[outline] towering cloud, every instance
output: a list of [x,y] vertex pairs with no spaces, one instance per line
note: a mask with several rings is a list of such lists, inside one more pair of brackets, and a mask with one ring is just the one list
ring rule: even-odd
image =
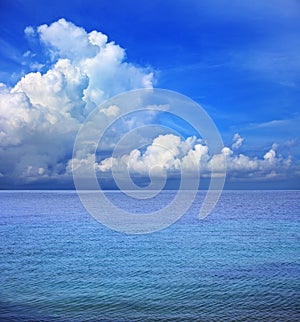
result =
[[[46,53],[47,61],[43,68],[43,72],[37,71],[26,74],[12,87],[0,84],[0,186],[5,187],[9,184],[35,181],[52,178],[61,178],[71,174],[72,152],[76,134],[89,113],[104,101],[118,93],[137,88],[153,88],[153,72],[149,69],[138,67],[126,61],[125,49],[108,40],[107,36],[98,31],[88,32],[63,18],[49,25],[42,25],[36,28],[29,25],[24,31],[28,38],[33,37],[39,41]],[[121,156],[105,158],[95,163],[86,146],[82,152],[85,156],[73,160],[73,166],[78,167],[89,165],[96,168],[99,173],[110,172],[114,166],[117,171],[129,171],[140,176],[147,175],[151,169],[157,169],[157,175],[171,173],[175,174],[181,169],[188,171],[199,167],[203,175],[208,174],[211,168],[223,170],[223,155],[226,159],[228,174],[249,177],[275,177],[288,169],[291,165],[291,159],[278,155],[275,144],[263,157],[250,156],[236,153],[241,148],[244,139],[236,132],[231,148],[225,146],[219,155],[209,155],[209,149],[196,137],[183,139],[173,134],[160,135],[153,139],[151,144],[144,150],[134,149],[130,152]],[[100,112],[99,122],[107,122],[112,118],[123,113],[118,106],[113,105]],[[112,128],[110,144],[117,135]],[[34,53],[27,51],[24,57],[34,57]],[[146,119],[140,119],[137,122],[142,126]],[[130,128],[130,120],[123,123]],[[90,131],[96,130],[96,126],[91,126]],[[35,62],[33,66],[40,66],[40,62]]]
[[116,94],[127,90],[144,87],[152,87],[153,73],[125,61],[125,50],[113,42],[109,42],[107,36],[97,31],[88,32],[63,18],[49,25],[42,25],[35,29],[30,26],[25,29],[26,37],[37,37],[44,47],[49,58],[48,65],[52,66],[45,73],[33,72],[26,75],[11,89],[2,83],[0,89],[0,168],[1,178],[33,180],[42,177],[51,177],[63,174],[67,163],[71,157],[74,139],[79,127],[88,113],[106,99]]

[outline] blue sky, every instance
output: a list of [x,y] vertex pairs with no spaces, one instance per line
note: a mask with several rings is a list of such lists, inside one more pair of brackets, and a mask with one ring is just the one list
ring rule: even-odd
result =
[[[45,102],[41,97],[56,95],[71,95],[76,103],[67,113],[74,115],[83,109],[91,110],[105,99],[124,90],[148,86],[150,81],[154,87],[169,89],[184,94],[203,106],[217,125],[226,147],[232,147],[234,135],[239,135],[243,140],[237,152],[232,149],[230,168],[227,188],[300,188],[300,132],[299,128],[300,76],[300,4],[298,0],[248,1],[227,1],[223,0],[197,1],[136,1],[115,0],[109,1],[27,1],[3,0],[0,4],[0,82],[3,83],[1,100],[0,129],[3,133],[1,142],[0,188],[29,187],[70,187],[67,177],[67,165],[72,153],[72,144],[77,128],[73,121],[62,121],[65,115],[49,113],[60,120],[60,127],[70,128],[68,134],[57,129],[52,133],[45,124],[49,111],[67,101],[57,97]],[[62,18],[68,25],[63,28],[81,28],[88,34],[94,30],[105,35],[124,51],[114,48],[113,59],[119,61],[112,71],[98,64],[100,79],[93,81],[93,69],[83,70],[77,85],[65,92],[41,92],[43,88],[50,78],[25,77],[31,72],[45,74],[49,71],[80,69],[93,54],[89,48],[83,49],[67,36],[58,44],[55,37],[60,38],[59,27],[50,29],[50,25]],[[237,172],[237,163],[241,163],[240,155],[248,157],[246,161],[265,160],[264,155],[274,150],[273,169],[269,164],[265,173],[250,171],[248,164]],[[71,66],[53,67],[60,59],[68,59]],[[102,94],[93,101],[94,90],[93,84],[101,89]],[[29,112],[31,107],[39,116],[33,121]],[[82,99],[86,84],[90,85],[86,99]],[[117,71],[119,78],[115,84],[112,73]],[[145,77],[152,73],[153,77],[146,82]],[[49,143],[49,149],[45,151],[41,148]],[[20,107],[27,100],[28,106]],[[76,53],[71,52],[68,42]],[[17,85],[24,76],[23,84]],[[37,29],[46,24],[47,28]],[[131,70],[126,63],[135,68]],[[63,143],[61,137],[67,138]],[[42,128],[46,131],[41,135]],[[257,169],[265,166],[260,164]]]

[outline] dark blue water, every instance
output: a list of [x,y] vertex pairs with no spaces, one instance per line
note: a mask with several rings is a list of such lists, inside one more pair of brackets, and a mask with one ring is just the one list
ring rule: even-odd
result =
[[[300,321],[300,270],[299,245],[300,191],[225,191],[213,213],[201,222],[192,211],[172,226],[162,231],[145,235],[125,235],[108,229],[89,216],[81,204],[75,192],[25,192],[9,192],[1,191],[0,196],[0,321],[254,321]],[[123,196],[118,192],[111,192],[110,199],[124,204]],[[173,192],[163,192],[165,201],[171,199]]]

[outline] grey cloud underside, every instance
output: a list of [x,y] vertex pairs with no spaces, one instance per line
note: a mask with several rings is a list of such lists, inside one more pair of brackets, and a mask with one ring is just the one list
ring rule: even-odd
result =
[[1,84],[0,93],[0,152],[1,162],[0,169],[1,177],[10,177],[16,180],[32,180],[65,175],[68,161],[71,157],[74,140],[78,129],[88,113],[106,99],[120,92],[141,87],[152,87],[153,72],[125,62],[125,50],[112,42],[107,42],[107,36],[100,32],[94,31],[87,33],[84,29],[62,19],[49,26],[43,25],[35,30],[31,27],[25,29],[25,33],[30,36],[37,36],[44,45],[45,49],[52,55],[53,63],[51,68],[45,73],[36,72],[27,74],[12,88],[8,88],[5,84]]
[[[25,32],[28,37],[38,37],[51,58],[52,67],[44,73],[33,72],[26,75],[12,88],[1,83],[0,92],[0,181],[6,184],[13,182],[22,183],[47,182],[52,179],[65,181],[70,178],[72,170],[70,166],[74,142],[77,132],[89,113],[110,97],[122,92],[138,88],[152,88],[154,79],[152,71],[127,62],[124,49],[113,42],[108,42],[108,37],[97,31],[89,32],[61,18],[52,24],[26,28]],[[195,159],[204,176],[209,174],[212,163],[218,164],[220,156],[226,156],[227,171],[229,175],[257,179],[273,179],[279,176],[283,177],[293,166],[291,158],[277,155],[275,145],[267,152],[253,158],[238,152],[244,140],[239,134],[235,134],[231,148],[225,147],[219,155],[210,156],[207,147],[196,138],[183,139],[173,134],[164,134],[153,139],[144,152],[133,148],[130,152],[117,158],[107,157],[96,163],[90,155],[88,147],[78,161],[77,166],[93,166],[100,176],[111,170],[114,165],[118,171],[128,171],[137,176],[147,176],[154,165],[164,174],[175,174],[181,169],[190,169]],[[146,119],[131,119],[123,122],[122,128],[111,131],[105,148],[111,151],[120,134],[130,128],[132,122],[143,124]],[[110,118],[119,113],[117,106],[113,106],[103,112],[98,121],[108,125]],[[97,131],[96,125],[90,127],[90,131]],[[153,117],[150,112],[147,117]],[[160,144],[164,145],[163,151]]]

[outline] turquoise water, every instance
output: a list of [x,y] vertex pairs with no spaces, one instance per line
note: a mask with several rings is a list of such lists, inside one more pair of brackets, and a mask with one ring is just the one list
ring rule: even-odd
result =
[[[1,191],[0,196],[0,321],[254,321],[300,321],[300,268],[299,247],[300,191],[225,191],[213,213],[204,220],[199,222],[195,213],[191,211],[170,227],[162,231],[144,235],[127,235],[110,230],[90,217],[81,204],[75,192],[67,191],[17,191],[13,192]],[[120,204],[126,203],[120,192],[109,192],[109,198]],[[166,202],[172,198],[173,192],[164,191],[161,198]],[[142,205],[138,204],[136,209],[142,209]],[[200,192],[199,201],[204,196]],[[158,206],[154,201],[153,208]]]

